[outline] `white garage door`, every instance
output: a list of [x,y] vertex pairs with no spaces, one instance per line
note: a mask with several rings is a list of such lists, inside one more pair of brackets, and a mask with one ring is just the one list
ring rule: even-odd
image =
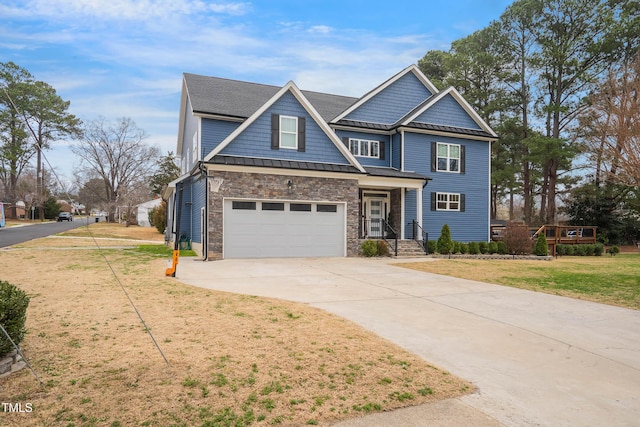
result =
[[224,200],[223,229],[224,258],[301,257],[345,256],[345,207],[343,203],[270,200],[266,201]]

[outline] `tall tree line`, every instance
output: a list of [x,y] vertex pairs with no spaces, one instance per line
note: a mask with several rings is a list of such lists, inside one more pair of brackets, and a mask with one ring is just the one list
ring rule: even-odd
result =
[[[558,211],[557,202],[564,191],[577,181],[574,171],[583,155],[593,148],[593,144],[587,144],[580,118],[592,113],[593,101],[610,72],[621,74],[621,67],[634,62],[640,43],[640,3],[636,0],[517,0],[498,19],[485,28],[452,43],[450,51],[428,51],[417,65],[438,87],[455,86],[479,112],[485,121],[496,130],[501,139],[492,148],[493,163],[491,209],[494,218],[501,200],[508,200],[511,219],[515,219],[514,200],[519,198],[523,203],[522,219],[528,224],[555,223]],[[592,167],[597,156],[587,156]],[[601,162],[611,159],[600,155]]]

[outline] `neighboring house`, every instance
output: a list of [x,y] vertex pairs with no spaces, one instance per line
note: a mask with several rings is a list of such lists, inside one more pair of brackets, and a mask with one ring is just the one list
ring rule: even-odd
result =
[[423,229],[431,239],[437,239],[444,223],[450,226],[453,239],[460,241],[488,241],[490,237],[490,146],[497,136],[453,87],[439,91],[413,64],[360,98],[355,98],[301,90],[292,82],[280,87],[184,73],[177,152],[181,159],[181,177],[171,183],[165,194],[168,204],[168,239],[173,240],[178,235],[191,239],[193,248],[206,258],[358,256],[362,239],[396,235],[401,239],[421,239]]
[[162,199],[158,198],[136,205],[136,215],[137,225],[140,226],[151,227],[152,225],[149,219],[149,215],[152,210],[157,207],[162,203]]

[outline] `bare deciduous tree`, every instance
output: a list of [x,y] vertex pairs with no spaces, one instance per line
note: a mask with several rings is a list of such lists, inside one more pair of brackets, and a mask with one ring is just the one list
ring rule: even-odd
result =
[[138,128],[131,118],[121,118],[112,123],[107,122],[103,117],[86,124],[84,131],[84,141],[72,147],[72,151],[82,159],[81,167],[86,174],[92,176],[98,176],[103,182],[105,195],[108,203],[109,216],[111,222],[117,205],[129,205],[135,201],[127,199],[126,195],[135,194],[134,189],[139,186],[152,175],[160,153],[159,149],[146,143],[147,133],[142,129]]
[[607,187],[614,183],[619,183],[635,187],[640,186],[640,55],[629,65],[624,65],[617,69],[611,71],[596,93],[590,97],[591,104],[589,110],[580,120],[586,141],[593,155],[596,169],[595,176],[597,183],[603,178]]

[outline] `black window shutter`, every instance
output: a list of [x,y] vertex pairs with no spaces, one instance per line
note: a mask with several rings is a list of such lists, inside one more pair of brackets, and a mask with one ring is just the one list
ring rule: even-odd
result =
[[437,169],[437,143],[432,141],[431,146],[431,171],[436,173]]
[[385,142],[383,141],[379,141],[379,157],[382,161],[383,160],[385,159]]
[[431,199],[431,211],[436,211],[436,192],[432,192],[430,193]]
[[460,194],[460,212],[465,212],[465,194]]
[[466,155],[465,154],[465,147],[466,146],[462,145],[460,147],[460,172],[461,174],[465,174],[466,169],[465,164]]
[[298,151],[303,153],[306,149],[306,121],[304,117],[298,117]]
[[275,150],[279,149],[279,118],[280,118],[278,114],[272,114],[271,119],[271,149],[275,149]]
[[343,143],[347,148],[347,149],[351,148],[349,146],[349,138],[347,137],[342,137],[342,141]]

